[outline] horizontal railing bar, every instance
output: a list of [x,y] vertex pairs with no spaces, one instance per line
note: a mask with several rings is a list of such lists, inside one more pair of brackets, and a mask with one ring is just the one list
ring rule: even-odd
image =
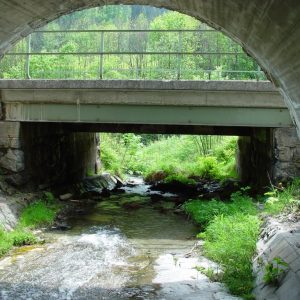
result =
[[134,29],[120,29],[122,30],[114,29],[97,29],[93,30],[37,30],[32,33],[67,33],[71,32],[72,33],[78,33],[99,32],[99,33],[106,32],[116,32],[114,33],[121,32],[134,32],[132,33],[139,32],[175,32],[173,33],[180,32],[211,32],[220,33],[219,31],[211,29],[169,29],[171,30],[165,29],[156,30],[148,29],[140,29],[142,30]]
[[89,55],[246,55],[246,53],[242,52],[139,52],[141,51],[135,52],[117,52],[111,51],[113,52],[11,52],[4,54],[6,55],[15,56],[36,55]]

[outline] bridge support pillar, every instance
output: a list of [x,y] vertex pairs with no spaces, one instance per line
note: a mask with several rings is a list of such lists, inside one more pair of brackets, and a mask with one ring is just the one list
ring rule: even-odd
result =
[[31,183],[35,185],[43,184],[62,183],[78,180],[90,173],[95,173],[97,149],[96,137],[94,133],[86,133],[74,132],[69,128],[66,130],[62,124],[42,123],[0,122],[0,170],[2,179],[11,184],[16,186],[20,186]]
[[295,128],[277,128],[273,129],[267,128],[254,128],[250,137],[240,137],[238,143],[238,151],[237,155],[238,167],[238,171],[241,181],[245,184],[251,184],[258,188],[263,188],[269,186],[271,182],[274,184],[278,184],[280,182],[286,182],[296,177],[300,176],[300,142]]

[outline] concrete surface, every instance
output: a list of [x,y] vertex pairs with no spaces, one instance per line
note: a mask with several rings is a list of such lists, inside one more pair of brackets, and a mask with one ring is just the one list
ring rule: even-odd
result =
[[0,0],[0,54],[8,50],[11,46],[34,30],[63,15],[85,8],[114,4],[140,4],[156,6],[178,11],[197,18],[222,31],[241,44],[248,53],[255,58],[268,75],[280,89],[299,128],[300,124],[300,87],[299,83],[300,73],[300,2],[293,0],[280,1],[276,0],[254,0],[250,1],[240,0],[229,0],[225,1],[215,0],[180,0],[176,1],[168,0],[81,0],[69,1],[65,0],[45,1],[38,0],[20,1],[14,1]]
[[[295,216],[289,217],[289,216],[283,221],[277,217],[276,219],[270,218],[269,219],[261,235],[261,238],[258,243],[258,254],[254,262],[256,276],[256,286],[254,290],[254,294],[257,300],[296,300],[300,299],[300,219],[295,218]],[[268,263],[273,263],[273,259],[278,257],[288,264],[286,271],[280,276],[278,285],[274,285],[266,284],[263,279],[265,272],[265,265]]]
[[0,85],[1,97],[4,119],[8,121],[63,122],[100,123],[129,124],[145,124],[227,126],[272,127],[289,127],[293,125],[283,98],[270,82],[253,82],[237,81],[211,82],[201,81],[197,82],[189,81],[148,81],[128,80],[124,81],[116,80],[101,81],[73,80],[1,80]]

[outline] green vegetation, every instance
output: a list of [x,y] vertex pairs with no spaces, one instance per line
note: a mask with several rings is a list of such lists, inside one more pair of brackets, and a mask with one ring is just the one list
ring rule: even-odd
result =
[[29,230],[41,226],[47,226],[51,224],[54,220],[56,214],[59,208],[55,201],[53,194],[49,192],[45,192],[43,200],[39,200],[30,204],[30,205],[25,208],[21,214],[19,222],[15,229],[12,231],[6,231],[0,227],[0,257],[7,253],[13,246],[20,246],[36,244],[38,240],[34,234]]
[[[243,80],[248,79],[264,79],[263,75],[256,73],[259,69],[255,61],[246,54],[241,47],[220,32],[205,31],[205,33],[185,32],[179,37],[178,32],[132,32],[110,33],[104,35],[104,52],[176,52],[180,49],[184,52],[203,52],[207,55],[184,55],[179,58],[177,54],[169,55],[145,55],[141,54],[119,55],[104,55],[102,79],[177,79],[179,74],[181,79],[200,80],[216,79],[220,80],[235,79]],[[156,29],[164,30],[189,29],[196,30],[200,29],[211,30],[208,26],[193,18],[179,13],[156,8],[136,6],[121,6],[117,5],[89,9],[64,16],[48,24],[41,30],[85,30]],[[56,78],[69,79],[100,79],[100,61],[99,54],[93,55],[30,55],[30,76],[35,79],[39,78],[52,79]],[[55,33],[34,32],[31,37],[31,52],[40,53],[47,52],[70,53],[99,52],[101,34],[85,32],[75,33]],[[16,78],[20,79],[26,77],[26,56],[5,56],[0,65],[0,78]],[[30,40],[26,38],[16,45],[12,52],[26,52]],[[212,53],[227,53],[231,55],[215,55]]]
[[289,267],[287,263],[283,261],[280,257],[275,257],[274,259],[265,266],[265,273],[263,279],[266,284],[278,285],[279,280],[281,276],[285,273],[288,267]]
[[222,279],[227,285],[232,293],[238,295],[245,296],[251,293],[253,286],[252,261],[253,256],[256,250],[256,243],[259,233],[260,222],[258,217],[242,213],[236,213],[236,214],[228,216],[219,215],[214,218],[207,227],[205,233],[205,242],[204,249],[206,256],[221,264],[224,268],[224,274]]
[[218,200],[205,201],[203,200],[192,200],[185,203],[184,206],[185,211],[199,224],[204,228],[217,216],[229,216],[236,215],[242,213],[249,215],[256,215],[257,211],[252,201],[253,200],[250,196],[246,195],[239,191],[240,192],[233,193],[229,202],[225,202]]
[[216,200],[209,201],[197,200],[190,201],[184,204],[184,209],[195,221],[201,225],[204,231],[197,236],[205,240],[204,249],[205,255],[220,264],[224,271],[222,277],[222,281],[226,283],[232,293],[246,297],[250,295],[253,286],[252,259],[256,249],[256,242],[258,237],[260,222],[257,215],[257,211],[252,198],[241,191],[232,194],[230,201],[226,203]]
[[143,135],[127,134],[123,135],[119,134],[104,134],[100,133],[101,160],[105,169],[120,175],[127,173],[141,174],[148,180],[163,180],[169,182],[173,180],[191,184],[195,183],[194,177],[198,177],[208,179],[223,179],[229,177],[237,177],[235,170],[235,154],[237,146],[237,138],[214,136],[191,136],[161,135],[156,138],[150,137],[148,134],[147,139]]
[[26,228],[18,227],[18,228],[10,232],[8,232],[2,229],[0,229],[0,257],[7,253],[13,246],[20,246],[29,245],[33,244],[37,242],[37,238],[27,229]]
[[[257,197],[265,203],[265,209],[259,214],[252,198],[246,194],[248,188],[241,189],[241,191],[232,194],[229,202],[224,202],[216,200],[207,201],[201,200],[191,200],[187,202],[183,206],[185,210],[202,228],[202,232],[197,236],[205,240],[204,249],[204,254],[209,258],[219,263],[224,271],[221,277],[210,270],[199,269],[199,271],[207,275],[214,280],[217,277],[226,283],[232,293],[247,298],[252,298],[251,293],[253,286],[252,259],[256,249],[256,242],[258,238],[260,225],[261,224],[260,217],[266,214],[270,214],[274,215],[284,212],[289,212],[298,213],[300,210],[300,178],[297,178],[285,187],[281,185],[278,187],[272,187],[271,191],[266,193],[262,199]],[[276,258],[265,266],[265,271],[264,280],[266,284],[277,284],[278,280],[285,272],[288,266],[281,258]]]
[[21,226],[33,228],[43,226],[47,226],[51,224],[54,220],[58,207],[57,205],[50,205],[41,200],[40,200],[31,204],[27,207],[24,210],[21,215],[20,220],[20,224]]
[[265,204],[265,213],[274,215],[284,211],[284,210],[292,212],[292,211],[296,211],[300,209],[300,178],[296,178],[289,184],[284,188],[282,185],[278,188],[273,186],[270,192],[265,193],[263,200]]

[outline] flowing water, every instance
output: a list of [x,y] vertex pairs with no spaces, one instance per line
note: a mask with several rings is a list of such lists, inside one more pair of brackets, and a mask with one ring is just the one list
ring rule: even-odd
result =
[[[149,196],[127,194],[146,189],[140,186],[132,189],[126,194],[114,195],[89,210],[70,216],[67,221],[72,229],[67,231],[57,231],[53,230],[45,233],[47,243],[39,246],[24,247],[17,250],[11,255],[0,261],[0,299],[36,299],[40,300],[69,299],[204,299],[237,299],[228,294],[222,284],[210,282],[208,278],[197,271],[196,266],[210,263],[199,254],[195,246],[197,242],[194,238],[198,230],[185,216],[174,214],[172,209],[158,209],[158,205],[153,205]],[[172,207],[170,200],[172,195],[165,199],[168,207]],[[131,201],[140,205],[126,206]]]

